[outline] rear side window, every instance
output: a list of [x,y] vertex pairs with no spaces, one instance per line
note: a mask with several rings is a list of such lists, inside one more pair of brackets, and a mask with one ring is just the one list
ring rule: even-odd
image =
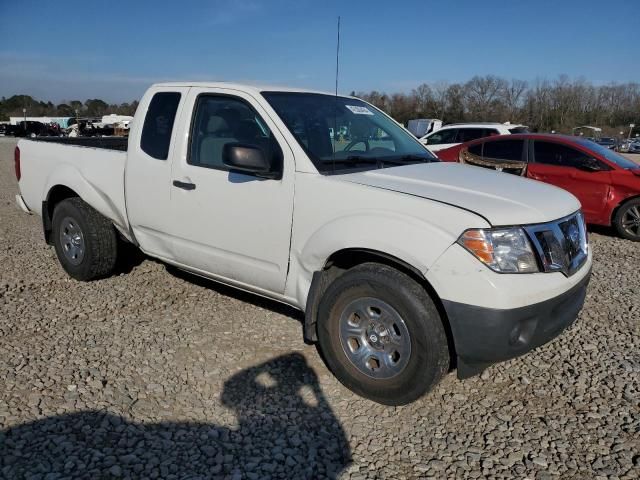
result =
[[427,137],[428,142],[426,143],[429,145],[447,144],[452,143],[456,143],[456,136],[458,129],[453,128],[449,129],[444,129],[436,132]]
[[591,157],[573,148],[560,144],[549,142],[539,141],[535,141],[534,146],[535,161],[538,163],[558,166],[578,168],[588,162]]
[[476,156],[480,157],[482,154],[482,149],[483,143],[480,143],[473,145],[468,148],[468,152],[473,155]]
[[461,142],[462,143],[478,139],[484,137],[488,135],[487,130],[480,128],[463,128],[459,129],[459,133],[457,138],[457,142]]
[[159,160],[167,160],[172,132],[176,114],[181,95],[179,92],[159,92],[154,95],[149,105],[143,127],[141,138],[141,149],[150,156]]
[[491,159],[501,160],[522,161],[522,156],[524,144],[524,140],[501,140],[499,141],[493,141],[485,142],[483,152],[483,157]]

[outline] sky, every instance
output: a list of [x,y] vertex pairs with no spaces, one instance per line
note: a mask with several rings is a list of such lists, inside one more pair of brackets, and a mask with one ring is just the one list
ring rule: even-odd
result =
[[331,1],[295,0],[153,0],[63,0],[59,1],[0,0],[0,96],[24,94],[51,101],[94,98],[115,102],[137,100],[151,83],[160,81],[221,80],[292,86],[334,91],[337,17],[341,16],[341,34],[339,92],[363,91],[408,92],[422,83],[463,82],[476,75],[488,74],[531,81],[541,78],[553,79],[562,74],[599,84],[640,81],[640,2],[636,0],[526,0]]

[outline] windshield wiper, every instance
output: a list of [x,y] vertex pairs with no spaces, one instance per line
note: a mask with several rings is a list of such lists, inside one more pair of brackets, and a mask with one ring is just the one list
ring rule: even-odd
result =
[[413,162],[417,161],[424,162],[429,162],[433,160],[428,157],[417,155],[405,155],[397,157],[392,156],[386,157],[376,157],[360,155],[351,155],[346,158],[331,160],[337,163],[350,164],[356,164],[360,163],[367,164],[376,164],[377,168],[383,168],[385,164],[396,165],[405,165],[409,162]]
[[376,163],[390,163],[394,165],[402,165],[404,162],[394,158],[380,157],[366,157],[362,155],[351,155],[346,158],[347,161],[355,162]]
[[427,163],[433,162],[433,161],[437,159],[427,156],[423,155],[411,154],[407,154],[399,157],[398,159],[404,162],[411,161],[419,161]]
[[364,163],[374,163],[378,165],[378,168],[382,168],[383,164],[386,163],[397,165],[403,165],[405,162],[399,159],[382,157],[371,157],[359,155],[352,155],[342,159],[335,159],[335,162],[347,163],[351,164]]
[[373,157],[367,157],[360,155],[350,155],[343,159],[336,159],[336,161],[343,161],[346,163],[356,163],[360,162],[367,163],[375,163],[379,160]]

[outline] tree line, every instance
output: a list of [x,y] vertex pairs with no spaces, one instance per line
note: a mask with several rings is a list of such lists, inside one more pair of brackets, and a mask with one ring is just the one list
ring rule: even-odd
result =
[[110,104],[100,99],[88,99],[83,102],[79,100],[64,101],[56,105],[50,101],[46,102],[37,100],[28,95],[15,95],[8,98],[2,97],[0,100],[0,120],[8,121],[10,116],[19,117],[24,116],[23,109],[26,109],[26,115],[30,117],[35,116],[66,117],[76,117],[76,110],[79,117],[100,117],[107,114],[133,115],[138,105],[138,101],[134,101],[130,103]]
[[572,128],[581,125],[600,126],[607,134],[616,134],[621,131],[628,133],[630,123],[638,124],[633,134],[640,133],[640,83],[613,84],[596,86],[582,79],[572,80],[563,75],[554,80],[541,79],[531,82],[514,79],[510,80],[492,75],[475,76],[465,83],[450,83],[442,82],[420,85],[409,93],[355,92],[351,93],[382,109],[404,125],[411,118],[437,118],[447,123],[488,121],[521,123],[529,126],[532,131],[571,133]]
[[[446,123],[488,121],[520,123],[527,125],[534,131],[553,131],[569,133],[574,126],[591,125],[601,127],[607,134],[615,134],[621,131],[628,132],[629,123],[638,124],[634,133],[640,133],[640,84],[635,82],[620,84],[594,85],[582,79],[572,80],[564,74],[553,80],[541,79],[531,82],[514,79],[510,80],[492,75],[475,76],[465,83],[454,83],[440,82],[420,85],[409,93],[357,92],[351,93],[382,109],[404,125],[411,118],[438,118]],[[22,116],[25,107],[29,116],[75,116],[76,109],[81,117],[98,117],[107,114],[133,115],[138,105],[137,100],[130,103],[110,104],[100,99],[72,100],[55,105],[51,102],[39,101],[27,95],[16,95],[9,98],[2,97],[0,101],[0,120],[8,120],[9,116]]]

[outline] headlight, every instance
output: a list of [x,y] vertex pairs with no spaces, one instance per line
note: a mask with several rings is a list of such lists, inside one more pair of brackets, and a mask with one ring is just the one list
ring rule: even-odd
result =
[[500,228],[496,229],[474,229],[465,231],[460,237],[457,242],[494,271],[504,273],[530,273],[539,271],[538,263],[526,233],[520,228]]

